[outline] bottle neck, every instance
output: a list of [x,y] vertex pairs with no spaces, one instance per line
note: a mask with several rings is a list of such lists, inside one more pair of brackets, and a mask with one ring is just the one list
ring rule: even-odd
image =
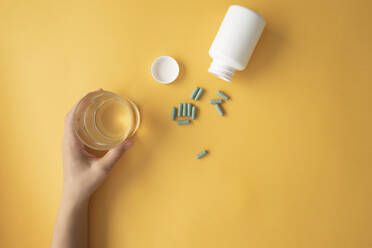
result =
[[210,65],[208,72],[228,82],[230,82],[231,81],[235,71],[235,69],[230,66],[227,65],[222,62],[217,60],[218,59],[214,59]]

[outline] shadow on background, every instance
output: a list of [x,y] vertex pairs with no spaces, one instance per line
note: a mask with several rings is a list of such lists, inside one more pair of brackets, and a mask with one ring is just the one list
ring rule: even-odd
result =
[[177,56],[173,57],[175,58],[179,66],[179,74],[176,80],[177,80],[177,84],[179,82],[185,81],[181,79],[185,78],[184,77],[185,75],[185,69],[184,64],[180,61],[183,61],[182,58],[181,58]]
[[[133,180],[137,180],[141,175],[145,174],[147,169],[151,166],[152,156],[158,145],[160,145],[167,132],[161,132],[164,128],[164,123],[162,123],[156,115],[152,115],[148,109],[145,116],[141,110],[141,106],[138,106],[141,113],[141,125],[137,134],[131,139],[134,144],[122,157],[114,167],[113,170],[103,184],[93,196],[90,204],[89,219],[90,224],[89,239],[90,247],[108,247],[110,243],[109,238],[112,237],[112,230],[109,230],[111,221],[122,221],[120,220],[114,220],[110,214],[115,207],[114,204],[118,203],[118,199],[127,190]],[[130,155],[131,149],[140,149],[142,156],[134,156]],[[152,124],[150,125],[142,125],[144,122]],[[152,136],[151,139],[147,137]],[[146,139],[141,138],[146,137]]]

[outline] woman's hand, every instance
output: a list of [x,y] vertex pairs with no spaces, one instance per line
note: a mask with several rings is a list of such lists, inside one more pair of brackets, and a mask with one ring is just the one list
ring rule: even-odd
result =
[[63,192],[60,207],[58,213],[51,244],[51,248],[88,248],[88,208],[89,198],[106,177],[114,165],[119,159],[125,150],[131,146],[131,142],[127,141],[108,151],[103,157],[99,158],[95,157],[87,152],[75,135],[73,127],[73,114],[76,106],[65,116],[65,130],[62,145],[63,167]]
[[63,167],[63,197],[73,201],[80,202],[87,200],[106,177],[112,168],[119,159],[125,150],[126,150],[133,144],[129,141],[127,141],[110,150],[102,157],[98,158],[88,153],[75,135],[73,127],[73,115],[76,105],[65,117],[65,130],[62,145]]

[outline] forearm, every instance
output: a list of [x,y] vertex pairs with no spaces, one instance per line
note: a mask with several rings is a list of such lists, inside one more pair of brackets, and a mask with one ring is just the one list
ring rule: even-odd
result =
[[88,248],[88,206],[89,200],[80,201],[76,200],[71,195],[64,193],[62,197],[60,207],[58,213],[52,240],[51,248]]
[[127,140],[106,152],[102,157],[95,157],[84,149],[82,144],[75,134],[74,114],[78,104],[76,104],[65,117],[65,127],[62,145],[63,171],[63,193],[60,206],[57,217],[51,244],[51,248],[87,248],[88,244],[88,208],[89,198],[104,180],[114,165],[120,158],[124,151],[128,149],[133,143]]

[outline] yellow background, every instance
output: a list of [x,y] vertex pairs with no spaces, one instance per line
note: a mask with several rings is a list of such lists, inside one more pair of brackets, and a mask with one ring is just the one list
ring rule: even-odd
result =
[[[63,117],[73,104],[87,92],[101,87],[132,98],[140,107],[143,121],[134,145],[115,167],[109,178],[93,197],[90,210],[90,247],[129,248],[169,247],[188,248],[222,247],[287,248],[372,248],[372,116],[372,65],[371,0],[329,0],[301,1],[297,0],[205,1],[167,0],[150,1],[64,0],[0,0],[0,138],[0,247],[48,247],[60,198],[62,177],[60,143],[63,132]],[[207,73],[210,60],[208,50],[228,6],[234,3],[245,5],[261,14],[267,21],[267,26],[246,71],[237,73],[230,84]],[[170,120],[170,108],[177,103],[187,101],[194,86],[205,87],[206,93],[198,104],[200,116],[192,125],[180,127]],[[173,85],[159,85],[151,78],[150,69],[152,61],[159,55],[173,55],[182,65],[182,76]],[[219,88],[233,97],[224,105],[227,115],[222,119],[208,102]],[[210,149],[210,155],[198,161],[193,157],[204,148]]]

